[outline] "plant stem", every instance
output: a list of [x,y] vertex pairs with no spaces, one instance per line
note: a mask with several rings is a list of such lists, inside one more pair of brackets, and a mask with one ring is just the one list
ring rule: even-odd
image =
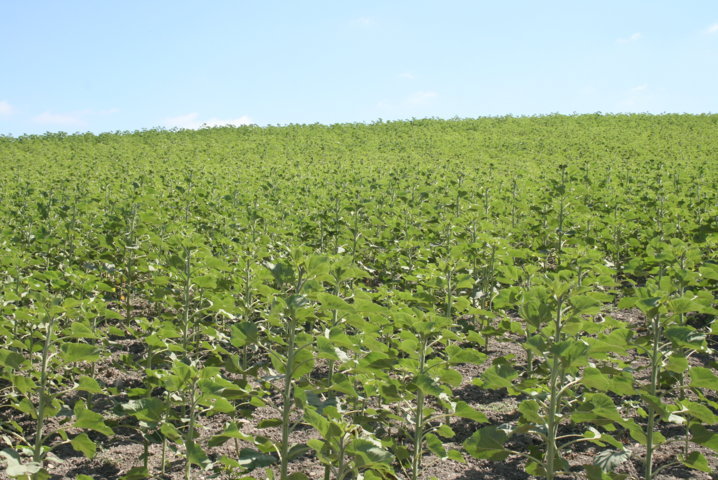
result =
[[[424,433],[423,429],[424,425],[424,410],[425,396],[422,390],[418,387],[416,399],[416,409],[414,421],[415,426],[414,443],[414,449],[411,476],[412,480],[417,480],[421,466],[422,454],[422,446]],[[426,339],[422,339],[421,346],[419,353],[419,365],[418,374],[423,376],[425,369]]]
[[288,476],[288,461],[290,426],[290,416],[293,399],[293,392],[292,377],[294,369],[296,347],[295,343],[296,325],[296,320],[293,314],[288,318],[287,331],[288,342],[287,349],[287,359],[285,367],[285,372],[283,394],[282,419],[282,437],[279,454],[281,463],[280,470],[280,480],[286,480]]
[[[652,330],[653,336],[652,340],[651,365],[651,376],[649,388],[649,394],[654,397],[656,392],[660,367],[660,353],[659,349],[661,336],[660,315],[656,313],[652,319]],[[652,480],[653,476],[653,467],[652,463],[654,450],[654,445],[655,411],[654,407],[649,403],[647,411],[648,415],[646,430],[646,455],[644,473],[645,480]]]
[[[553,480],[555,475],[555,459],[558,451],[556,441],[558,429],[558,418],[560,388],[559,384],[560,372],[559,358],[558,354],[554,354],[552,362],[551,373],[549,385],[550,392],[547,425],[547,443],[545,465],[547,480]],[[555,321],[554,344],[560,343],[561,339],[562,315],[562,299],[558,299],[557,310]]]
[[33,451],[33,462],[40,462],[42,458],[42,446],[44,421],[47,398],[47,370],[49,355],[50,345],[52,341],[52,337],[54,322],[54,317],[48,313],[46,318],[48,322],[45,340],[43,348],[41,364],[41,379],[39,395],[39,401],[37,410],[36,433]]

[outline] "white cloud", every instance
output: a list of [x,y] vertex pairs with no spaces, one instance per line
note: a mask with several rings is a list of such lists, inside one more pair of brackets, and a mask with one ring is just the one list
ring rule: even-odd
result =
[[404,72],[400,74],[399,73],[399,77],[403,79],[412,80],[414,80],[416,77],[412,73],[408,72]]
[[14,109],[11,104],[6,101],[2,100],[4,101],[0,101],[0,116],[8,116],[14,113]]
[[46,125],[53,125],[70,127],[73,126],[77,127],[87,125],[82,116],[84,112],[64,114],[46,111],[34,117],[33,120],[36,123]]
[[631,91],[632,92],[636,93],[644,91],[648,89],[648,85],[646,84],[642,84],[632,88]]
[[351,23],[357,26],[366,28],[375,26],[377,24],[376,20],[372,17],[368,16],[362,16],[364,17],[360,17],[353,19]]
[[715,23],[706,29],[705,32],[707,34],[713,35],[714,34],[718,34],[718,23]]
[[438,97],[438,93],[434,91],[420,91],[412,94],[406,99],[406,103],[413,105],[425,104],[437,97]]
[[633,42],[638,40],[643,37],[642,36],[641,34],[637,32],[638,33],[634,33],[628,37],[622,38],[617,39],[617,43],[621,43],[623,44]]
[[211,118],[207,120],[200,120],[198,112],[194,112],[188,114],[166,118],[163,123],[163,125],[169,128],[194,129],[213,127],[230,126],[242,126],[252,124],[252,119],[248,116],[245,115],[237,118],[227,119]]
[[111,108],[102,110],[88,109],[79,110],[65,113],[55,113],[50,111],[46,111],[32,118],[33,122],[37,124],[43,125],[63,127],[85,127],[89,125],[88,120],[89,117],[105,116],[114,114],[119,112],[120,110],[116,108]]

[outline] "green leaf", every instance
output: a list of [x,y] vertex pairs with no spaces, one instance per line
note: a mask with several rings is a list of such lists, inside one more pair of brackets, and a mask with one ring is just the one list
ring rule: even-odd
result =
[[119,480],[144,480],[150,476],[147,468],[143,467],[132,467],[125,475],[121,476]]
[[13,370],[18,368],[24,361],[24,357],[20,354],[16,352],[8,350],[0,350],[0,367],[4,368],[8,368]]
[[713,432],[705,428],[703,425],[698,424],[690,427],[690,433],[692,434],[691,441],[704,446],[718,452],[718,433]]
[[238,426],[236,422],[231,422],[221,433],[210,438],[208,442],[208,447],[214,447],[222,445],[231,439],[239,439],[247,441],[251,438],[240,431]]
[[308,445],[301,443],[292,446],[289,450],[287,455],[288,461],[292,461],[306,454],[310,449]]
[[99,359],[100,355],[99,349],[93,345],[82,343],[74,343],[66,342],[61,345],[60,349],[64,360],[69,363],[73,362],[90,361],[90,362]]
[[437,368],[431,372],[442,382],[447,385],[451,387],[457,387],[461,384],[463,380],[463,376],[457,371],[449,368]]
[[431,433],[429,433],[424,436],[427,448],[435,455],[439,458],[443,459],[447,457],[447,452],[442,442],[439,437]]
[[463,445],[467,452],[475,458],[492,460],[497,461],[504,461],[511,452],[504,448],[504,444],[508,438],[505,432],[494,426],[488,426],[476,431],[470,438],[465,441]]
[[187,441],[185,445],[187,453],[187,461],[192,464],[196,465],[203,469],[208,468],[211,464],[211,462],[207,455],[202,448],[198,446],[195,442],[190,440],[191,441]]
[[512,389],[513,387],[512,380],[518,377],[518,373],[514,369],[508,362],[500,361],[488,368],[480,377],[485,388],[492,389],[499,389],[503,388]]
[[665,336],[675,344],[682,347],[692,349],[698,349],[702,347],[705,341],[705,335],[688,326],[673,326],[675,327],[670,327],[665,330]]
[[606,472],[601,469],[598,465],[585,465],[584,467],[587,474],[588,480],[624,480],[628,478],[628,474],[620,474],[613,472]]
[[243,347],[247,345],[256,343],[258,339],[258,326],[253,322],[241,322],[241,323],[232,325],[231,332],[231,344],[236,347],[239,348]]
[[454,437],[455,436],[455,432],[454,431],[449,425],[445,424],[442,424],[438,426],[435,431],[437,435],[441,436],[443,438],[449,439]]
[[82,322],[74,322],[69,326],[71,327],[64,332],[64,336],[71,338],[78,338],[93,339],[97,338],[96,332],[88,325]]
[[569,300],[574,309],[574,313],[581,315],[597,315],[601,310],[602,302],[588,295],[574,295]]
[[153,397],[130,400],[126,403],[122,404],[122,408],[127,414],[132,415],[140,421],[151,422],[157,422],[161,420],[164,411],[166,407],[162,400],[159,398]]
[[380,465],[391,465],[394,460],[394,456],[389,452],[381,447],[380,442],[373,442],[367,439],[356,438],[351,441],[348,447],[348,452],[354,456],[357,466],[361,468],[371,468]]
[[262,468],[270,466],[278,462],[275,456],[270,455],[248,448],[241,448],[238,459],[238,463],[245,468],[248,472],[258,468]]
[[446,352],[449,363],[454,364],[462,364],[466,363],[478,365],[482,364],[487,357],[485,354],[475,349],[469,348],[463,348],[452,344],[446,347]]
[[601,373],[599,369],[592,367],[586,367],[584,370],[583,376],[581,379],[581,383],[590,388],[604,392],[608,390],[609,379]]
[[605,472],[612,472],[621,464],[628,460],[631,456],[631,452],[626,449],[621,450],[605,450],[600,452],[594,457],[593,464],[598,466]]
[[75,405],[74,412],[76,419],[73,427],[93,430],[108,436],[114,435],[114,433],[111,428],[106,425],[102,416],[86,408],[84,401],[78,400]]
[[413,384],[426,395],[430,395],[437,396],[441,394],[443,390],[437,385],[432,378],[427,375],[423,374],[419,374],[413,379]]
[[484,423],[488,422],[488,418],[484,414],[477,410],[472,407],[463,401],[459,401],[456,405],[454,415],[458,417],[473,420],[480,423]]
[[89,437],[86,433],[82,433],[74,437],[71,441],[71,446],[77,451],[82,453],[86,457],[91,459],[95,457],[96,451],[96,445]]
[[681,463],[686,466],[690,468],[709,473],[713,472],[705,457],[701,453],[697,451],[693,451],[685,458],[681,459]]
[[690,387],[705,388],[712,390],[718,391],[718,377],[710,369],[702,367],[692,367],[689,373],[691,378]]
[[294,472],[287,476],[287,480],[313,480],[305,474],[300,472]]
[[182,437],[180,433],[173,424],[169,423],[163,423],[160,428],[160,432],[164,437],[173,442],[177,442],[181,441]]
[[18,477],[29,477],[41,471],[42,465],[36,462],[27,462],[23,463],[19,454],[15,451],[11,449],[5,449],[0,452],[0,456],[5,460],[6,466],[5,471],[9,477],[13,478]]
[[267,419],[264,419],[259,421],[257,425],[257,428],[262,429],[266,428],[270,428],[280,426],[282,425],[282,419],[278,418],[271,418]]
[[686,409],[688,414],[701,421],[705,425],[715,425],[718,421],[718,417],[709,408],[702,404],[686,400],[680,402],[682,406]]
[[685,357],[674,354],[669,357],[665,367],[666,370],[676,373],[682,373],[689,368],[688,360]]
[[103,389],[95,379],[87,376],[80,376],[78,380],[78,385],[76,388],[77,390],[84,391],[95,394],[99,394],[103,393]]
[[537,401],[530,399],[522,401],[519,405],[518,410],[527,421],[539,425],[544,425],[545,421],[541,416],[539,412],[540,407]]
[[317,300],[327,309],[332,310],[336,310],[346,312],[351,312],[355,309],[353,307],[340,297],[328,293],[322,292],[317,294]]

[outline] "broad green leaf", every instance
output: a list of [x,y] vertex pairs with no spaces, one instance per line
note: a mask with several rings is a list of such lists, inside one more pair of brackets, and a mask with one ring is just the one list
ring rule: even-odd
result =
[[71,443],[72,447],[77,451],[81,452],[86,457],[91,459],[95,457],[96,451],[96,445],[89,437],[86,433],[82,433],[72,438]]
[[78,380],[78,385],[76,388],[77,390],[84,391],[95,394],[99,394],[103,393],[103,389],[95,379],[87,376],[80,376]]
[[268,419],[263,419],[258,422],[257,427],[261,429],[265,428],[269,428],[276,427],[282,425],[282,420],[279,418],[270,418]]
[[468,419],[473,420],[480,423],[484,423],[488,422],[488,418],[484,414],[477,410],[472,407],[463,401],[459,401],[456,405],[455,410],[455,416]]
[[508,438],[505,432],[493,426],[488,426],[477,430],[470,438],[465,441],[463,445],[467,452],[475,458],[492,460],[497,461],[503,461],[509,456],[510,452],[503,447]]
[[447,452],[442,441],[433,433],[429,433],[424,436],[427,448],[435,455],[439,458],[443,459],[447,457]]
[[247,345],[256,343],[258,338],[258,326],[253,322],[241,322],[241,323],[232,325],[231,332],[231,344],[236,347],[239,348],[243,347]]
[[147,468],[143,467],[132,467],[125,475],[121,476],[119,480],[143,480],[151,477],[150,476]]
[[484,387],[491,389],[499,389],[504,388],[511,389],[513,386],[512,380],[518,377],[518,374],[511,365],[504,361],[495,364],[488,368],[480,377]]
[[25,358],[21,355],[19,353],[8,350],[0,350],[0,367],[12,369],[16,369],[24,362]]
[[666,337],[677,345],[685,348],[696,349],[701,348],[705,341],[705,335],[688,326],[676,326],[667,328],[664,333]]
[[689,372],[691,379],[690,387],[705,388],[712,390],[718,391],[718,376],[713,373],[710,369],[703,367],[692,367]]
[[255,469],[267,467],[272,465],[277,462],[277,457],[248,448],[241,448],[238,459],[238,463],[242,466],[249,472]]
[[60,348],[62,352],[63,359],[67,362],[96,361],[100,356],[99,349],[93,345],[82,343],[73,343],[67,342],[62,344]]
[[17,452],[11,449],[5,449],[0,451],[0,455],[4,460],[6,464],[5,471],[9,477],[13,478],[18,477],[25,477],[27,478],[41,471],[42,467],[40,463],[29,461],[22,462],[24,461]]
[[711,449],[716,452],[718,452],[718,433],[716,433],[699,424],[690,427],[691,441],[704,446]]
[[621,464],[628,460],[631,456],[631,452],[626,449],[621,450],[605,450],[597,453],[593,460],[593,464],[598,466],[605,472],[612,472]]
[[681,463],[686,466],[690,468],[709,473],[712,473],[713,471],[708,463],[707,459],[698,451],[693,451],[686,457],[681,459]]
[[207,468],[212,464],[209,458],[202,448],[195,443],[196,442],[189,440],[185,445],[187,453],[187,461],[192,464],[196,465],[203,469]]
[[379,442],[373,442],[368,439],[357,438],[352,440],[348,447],[348,452],[354,456],[356,464],[361,468],[370,468],[377,465],[390,465],[394,460],[394,456],[389,452],[383,448]]
[[173,424],[169,423],[163,423],[160,428],[160,432],[164,437],[173,442],[181,442],[182,436]]
[[115,434],[104,422],[103,416],[86,408],[84,401],[78,400],[75,405],[74,412],[76,419],[74,425],[76,428],[80,428],[93,430],[108,436]]
[[539,412],[540,407],[537,401],[529,399],[521,402],[518,407],[518,410],[526,420],[532,423],[539,425],[543,425],[545,422],[541,416]]

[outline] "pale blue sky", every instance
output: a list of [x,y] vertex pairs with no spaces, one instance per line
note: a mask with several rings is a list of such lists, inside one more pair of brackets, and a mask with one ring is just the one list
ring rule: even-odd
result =
[[42,133],[46,131],[109,131],[178,126],[192,128],[204,123],[267,124],[360,122],[427,117],[474,117],[486,115],[612,112],[718,112],[718,1],[650,1],[612,0],[594,1],[454,1],[266,1],[0,0],[0,134]]

